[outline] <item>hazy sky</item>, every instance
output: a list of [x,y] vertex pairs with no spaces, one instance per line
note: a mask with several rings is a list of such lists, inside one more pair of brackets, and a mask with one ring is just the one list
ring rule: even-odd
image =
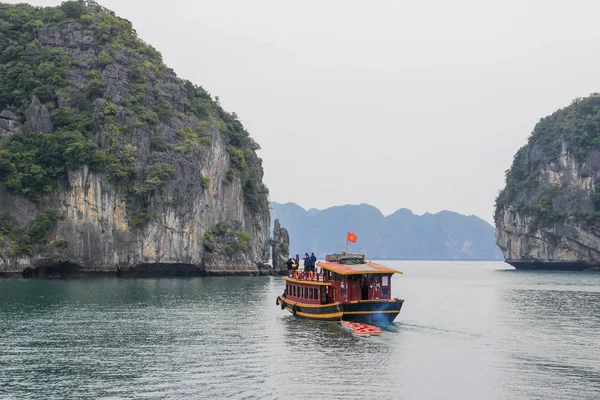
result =
[[[133,22],[139,36],[159,50],[178,75],[208,89],[228,111],[235,111],[260,146],[271,201],[297,203],[306,208],[326,208],[332,205],[370,203],[387,215],[399,208],[408,208],[419,214],[446,209],[482,217],[491,222],[495,197],[504,184],[504,172],[510,165],[513,156],[541,117],[569,104],[571,100],[600,90],[600,49],[599,1],[510,0],[368,1],[200,0],[106,0],[98,2]],[[37,5],[58,5],[56,1],[30,1]]]

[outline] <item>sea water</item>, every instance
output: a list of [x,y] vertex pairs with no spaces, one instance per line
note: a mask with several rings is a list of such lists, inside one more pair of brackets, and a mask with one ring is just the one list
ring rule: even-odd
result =
[[284,285],[281,278],[268,277],[125,279],[0,280],[0,399],[147,399],[233,398],[245,399],[600,399],[600,273],[516,271],[506,264],[497,262],[439,262],[389,261],[381,262],[405,272],[393,278],[393,296],[406,299],[401,313],[381,337],[358,338],[337,324],[298,319],[274,304]]

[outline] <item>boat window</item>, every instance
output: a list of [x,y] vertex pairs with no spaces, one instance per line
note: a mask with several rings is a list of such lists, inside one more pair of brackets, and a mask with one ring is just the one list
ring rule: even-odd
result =
[[382,287],[381,289],[381,293],[383,297],[388,297],[389,295],[389,288],[387,287]]
[[319,300],[317,299],[319,299],[319,295],[320,289],[315,289],[315,299]]

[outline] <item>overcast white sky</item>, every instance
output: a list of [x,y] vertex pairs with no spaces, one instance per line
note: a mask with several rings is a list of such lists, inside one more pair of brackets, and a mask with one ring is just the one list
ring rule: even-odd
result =
[[[296,203],[306,208],[326,208],[334,205],[370,203],[387,215],[404,206],[419,214],[446,209],[479,216],[491,222],[495,197],[504,184],[504,173],[539,119],[600,88],[600,1],[513,0],[493,1],[478,0],[396,1],[305,0],[301,1],[268,0],[212,1],[190,0],[105,0],[98,2],[133,22],[139,36],[159,50],[168,66],[221,99],[221,104],[229,111],[235,111],[262,149],[258,154],[264,159],[265,181],[270,190],[270,200]],[[37,5],[58,5],[60,1],[30,1]]]

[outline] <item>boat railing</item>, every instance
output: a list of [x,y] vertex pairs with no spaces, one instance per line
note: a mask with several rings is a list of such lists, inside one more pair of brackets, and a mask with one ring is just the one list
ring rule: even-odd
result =
[[321,272],[322,273],[313,272],[311,277],[310,273],[302,270],[289,270],[288,273],[288,277],[299,280],[319,282],[323,282],[325,281],[325,277],[323,273]]

